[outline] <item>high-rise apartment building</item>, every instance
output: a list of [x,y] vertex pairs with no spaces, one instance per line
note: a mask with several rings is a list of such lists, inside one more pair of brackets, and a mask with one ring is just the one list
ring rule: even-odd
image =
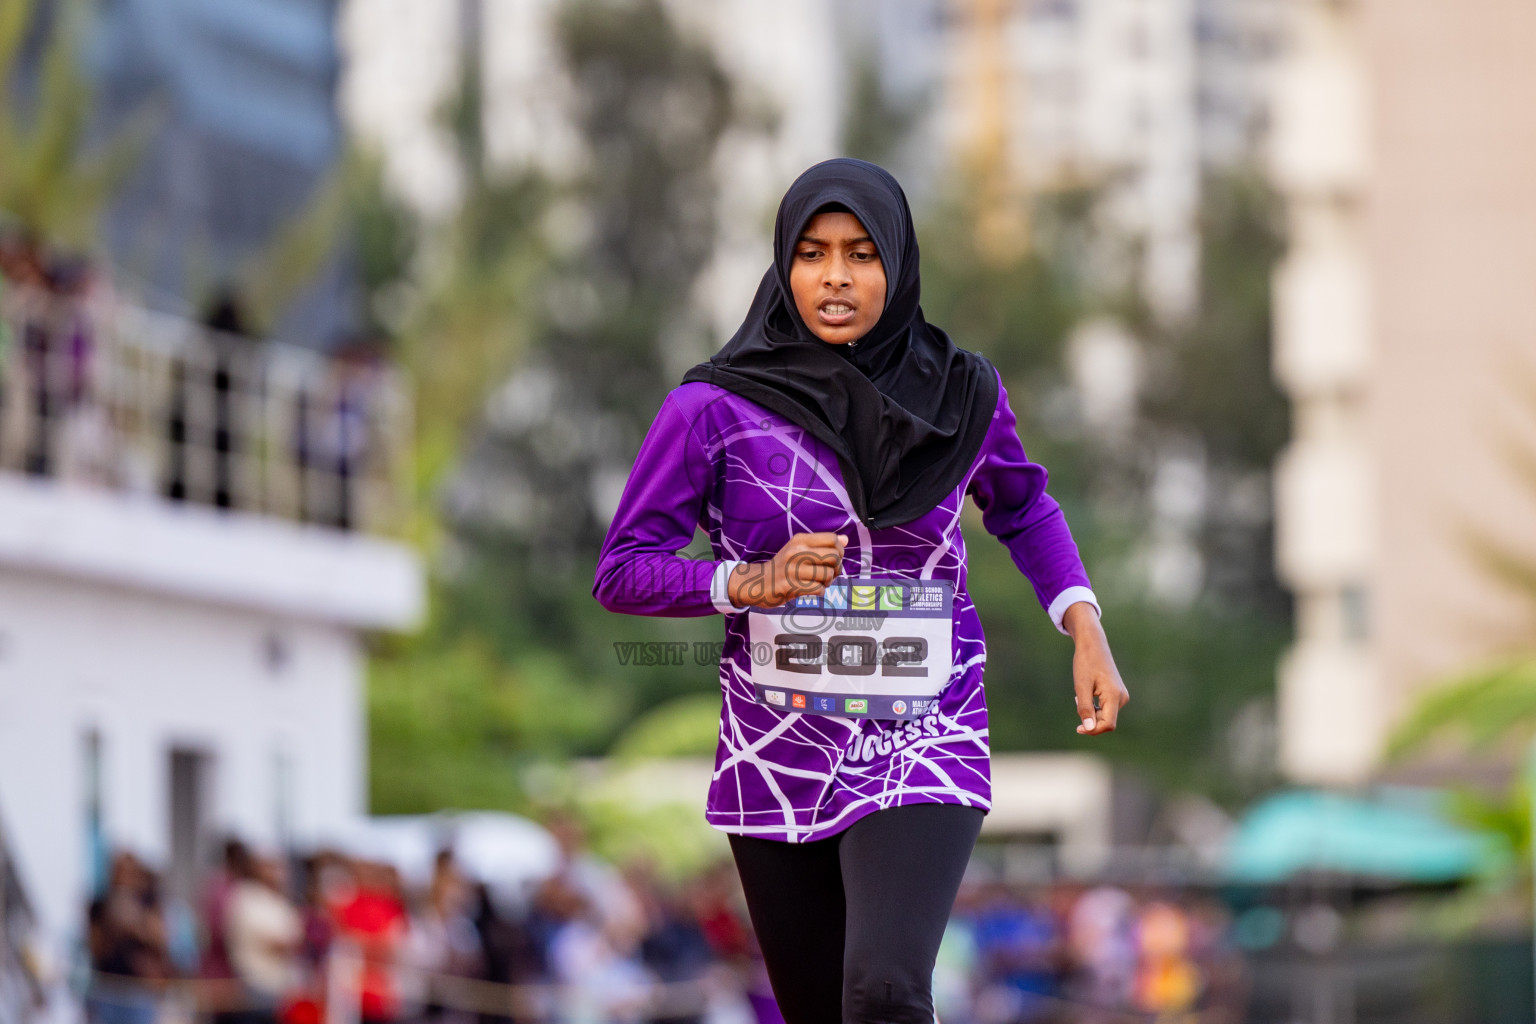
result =
[[[189,3],[184,0],[124,0],[101,4],[85,51],[89,72],[97,87],[98,114],[105,122],[123,124],[147,113],[153,128],[137,164],[111,205],[104,232],[119,282],[156,307],[192,313],[213,294],[231,283],[307,206],[344,151],[335,95],[340,65],[335,33],[336,0],[221,0],[217,3]],[[334,258],[294,302],[277,331],[283,340],[310,347],[328,348],[355,328],[354,283],[343,258]]]
[[1276,277],[1276,373],[1294,403],[1294,436],[1277,469],[1278,568],[1297,597],[1297,641],[1281,666],[1280,761],[1292,777],[1349,784],[1377,769],[1385,739],[1421,694],[1448,676],[1529,638],[1528,610],[1479,566],[1468,539],[1479,534],[1528,555],[1536,528],[1536,501],[1506,457],[1513,437],[1531,441],[1531,380],[1536,364],[1536,128],[1524,104],[1536,82],[1529,41],[1536,37],[1536,11],[1497,0],[1448,7],[1425,0],[1302,0],[1292,6],[1288,53],[1277,93],[1273,169],[1288,205],[1290,250]]
[[[944,75],[939,126],[960,161],[984,164],[983,174],[1004,174],[1016,201],[1064,187],[1102,188],[1110,223],[1118,233],[1143,245],[1139,285],[1156,313],[1172,320],[1191,312],[1197,300],[1199,251],[1198,216],[1203,174],[1212,167],[1229,167],[1253,158],[1267,124],[1268,77],[1276,48],[1277,0],[1046,0],[1029,4],[996,0],[952,0],[940,20],[950,56]],[[993,184],[994,202],[1007,190]]]

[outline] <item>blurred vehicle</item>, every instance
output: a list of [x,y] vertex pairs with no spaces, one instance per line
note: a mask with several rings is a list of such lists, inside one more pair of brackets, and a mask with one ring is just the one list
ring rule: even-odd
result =
[[354,855],[380,861],[395,868],[409,887],[424,887],[430,882],[436,857],[444,849],[452,849],[456,863],[467,874],[485,883],[499,902],[512,907],[521,906],[538,883],[556,873],[562,860],[558,842],[549,831],[529,819],[508,813],[486,811],[427,815],[390,815],[369,817],[337,833],[336,844]]

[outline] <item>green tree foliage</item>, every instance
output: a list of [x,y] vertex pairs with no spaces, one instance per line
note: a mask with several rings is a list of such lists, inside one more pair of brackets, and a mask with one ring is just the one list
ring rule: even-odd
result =
[[[691,294],[715,239],[713,152],[732,112],[729,84],[707,49],[680,36],[656,0],[619,4],[579,0],[561,8],[557,41],[575,94],[575,125],[588,153],[580,171],[566,182],[484,165],[473,66],[449,115],[465,169],[464,206],[439,241],[446,256],[402,334],[401,351],[419,383],[424,494],[445,538],[434,597],[434,624],[425,635],[379,657],[373,676],[374,806],[396,810],[458,805],[516,806],[516,784],[492,794],[470,782],[472,764],[514,779],[513,762],[523,765],[544,756],[602,753],[640,709],[713,686],[714,669],[694,659],[692,642],[718,639],[708,620],[655,621],[607,614],[591,600],[591,575],[611,500],[661,399],[687,366],[709,352]],[[501,695],[494,702],[465,695],[468,731],[414,709],[451,676],[479,680],[463,687]],[[677,639],[690,645],[683,666],[621,664],[615,643]],[[444,768],[412,783],[398,768],[419,758]]]
[[1189,324],[1156,337],[1158,360],[1145,409],[1151,420],[1198,433],[1213,463],[1267,471],[1288,436],[1288,408],[1270,369],[1272,321],[1270,277],[1283,249],[1277,198],[1258,171],[1240,171],[1209,176],[1205,182],[1200,220],[1202,251],[1199,310]]
[[883,165],[889,164],[903,143],[908,141],[922,109],[916,100],[904,102],[890,97],[882,79],[877,55],[873,51],[863,50],[852,60],[847,111],[842,127],[843,155]]
[[[494,636],[504,657],[515,660],[532,648],[555,652],[568,666],[573,701],[610,691],[643,705],[698,685],[708,666],[646,670],[618,664],[612,642],[657,637],[657,626],[604,613],[590,600],[591,575],[612,501],[654,412],[685,367],[709,351],[691,294],[715,239],[713,152],[730,114],[731,90],[709,50],[680,36],[658,3],[642,0],[632,4],[573,3],[561,15],[559,38],[576,97],[575,123],[590,155],[582,172],[553,196],[546,222],[551,244],[530,346],[507,388],[498,397],[450,497],[452,525],[466,562],[449,602],[456,619]],[[682,623],[660,628],[671,639],[710,639],[702,623]]]
[[447,807],[515,809],[526,805],[520,778],[521,770],[534,760],[561,757],[608,734],[623,710],[613,693],[596,692],[571,701],[565,666],[548,653],[535,651],[511,666],[494,652],[481,635],[456,629],[449,636],[434,632],[373,663],[369,702],[371,805],[376,813],[423,812]]
[[547,250],[540,223],[553,188],[536,173],[488,180],[472,188],[450,224],[434,242],[445,254],[440,265],[428,267],[421,287],[425,294],[414,304],[396,344],[398,356],[411,373],[417,389],[417,460],[423,510],[435,526],[439,520],[441,492],[484,420],[486,395],[514,366],[536,328],[532,308],[546,273]]
[[[1088,746],[1073,731],[1076,723],[1072,701],[1072,645],[1042,613],[1033,592],[1000,544],[985,534],[978,519],[967,522],[970,590],[979,611],[988,641],[987,686],[991,734],[995,750],[1092,750],[1131,770],[1162,790],[1192,789],[1222,800],[1238,800],[1269,781],[1261,752],[1235,749],[1234,726],[1254,702],[1272,694],[1274,666],[1288,636],[1283,626],[1255,616],[1227,616],[1202,603],[1181,611],[1139,601],[1105,600],[1105,626],[1119,666],[1134,698],[1113,738]],[[1094,519],[1068,513],[1098,587],[1107,582],[1092,554]]]
[[1486,751],[1511,738],[1526,739],[1536,728],[1536,657],[1517,657],[1461,675],[1423,697],[1392,735],[1388,755],[1399,758],[1417,752],[1439,739],[1455,742],[1473,751]]
[[[506,645],[489,615],[465,614],[478,605],[465,589],[493,575],[474,571],[461,580],[453,567],[465,561],[444,522],[443,494],[454,473],[463,471],[465,451],[483,420],[486,396],[524,351],[534,322],[528,311],[541,281],[547,253],[539,223],[553,188],[536,172],[487,173],[476,121],[466,122],[462,100],[450,109],[465,173],[466,197],[450,221],[425,238],[389,197],[375,171],[363,179],[353,217],[372,320],[394,328],[394,353],[416,385],[415,490],[410,534],[432,563],[429,625],[419,635],[380,642],[370,663],[370,805],[378,813],[424,812],[445,807],[519,809],[525,804],[518,772],[531,758],[577,743],[616,710],[599,700],[567,702],[557,665],[534,648],[514,665],[505,655]],[[436,259],[421,260],[417,246],[428,247]],[[474,91],[475,78],[466,74],[465,91]]]
[[[1458,906],[1453,926],[1464,927],[1502,916],[1512,901],[1529,907],[1533,854],[1533,781],[1536,771],[1536,624],[1536,560],[1530,552],[1492,538],[1481,530],[1468,530],[1467,549],[1490,579],[1502,585],[1510,599],[1526,609],[1526,621],[1519,640],[1499,657],[1430,689],[1397,727],[1388,742],[1388,757],[1401,762],[1437,748],[1484,755],[1525,764],[1504,792],[1494,794],[1468,789],[1449,792],[1446,807],[1452,818],[1473,829],[1504,838],[1515,854],[1506,869],[1474,888]],[[1528,484],[1532,504],[1536,506],[1536,444],[1511,438],[1505,447],[1511,469]],[[1528,388],[1529,397],[1536,400],[1536,388]]]
[[[659,403],[686,366],[711,350],[690,300],[714,234],[713,149],[734,112],[728,82],[707,52],[678,35],[655,0],[622,4],[573,2],[562,17],[560,39],[589,160],[570,183],[478,171],[472,102],[453,111],[470,169],[465,210],[446,233],[446,271],[432,280],[402,347],[423,382],[423,412],[442,418],[424,479],[448,481],[441,506],[447,535],[433,629],[374,674],[375,807],[406,811],[472,803],[515,806],[516,786],[488,790],[483,779],[546,755],[707,753],[714,745],[715,667],[688,648],[683,665],[621,665],[615,642],[719,640],[717,619],[649,619],[605,614],[590,598],[590,576],[610,502]],[[1263,781],[1235,748],[1233,724],[1272,694],[1274,661],[1288,634],[1288,612],[1270,593],[1268,520],[1223,525],[1242,539],[1246,567],[1185,610],[1151,605],[1122,580],[1146,513],[1144,468],[1152,442],[1171,433],[1200,439],[1221,482],[1261,480],[1284,433],[1284,410],[1268,377],[1268,277],[1279,246],[1263,191],[1243,180],[1213,183],[1206,209],[1204,298],[1197,316],[1179,331],[1153,335],[1132,296],[1106,293],[1090,271],[1096,196],[1091,192],[1058,195],[1034,213],[1035,245],[1007,260],[979,250],[964,194],[920,213],[927,315],[964,346],[984,352],[1003,372],[1029,453],[1047,466],[1100,590],[1115,651],[1136,699],[1118,736],[1093,748],[1168,787],[1193,787],[1231,799]],[[1071,643],[1055,631],[1005,550],[969,515],[970,586],[988,631],[991,729],[998,750],[1084,749],[1071,709]],[[1073,427],[1063,356],[1069,334],[1087,316],[1109,311],[1147,332],[1157,373],[1134,438],[1117,450]],[[884,159],[911,120],[893,107],[849,137],[863,155]],[[1229,539],[1211,526],[1207,557],[1223,561]],[[864,104],[879,100],[878,81],[854,81]],[[436,691],[461,709],[431,708]]]
[[[535,336],[524,363],[523,390],[512,392],[522,403],[542,404],[542,416],[493,416],[473,457],[478,469],[521,484],[538,498],[511,530],[497,530],[538,555],[544,575],[556,567],[585,575],[607,524],[600,493],[605,478],[626,469],[654,412],[685,366],[708,353],[691,292],[714,241],[714,150],[731,110],[728,83],[708,50],[680,37],[657,2],[574,4],[561,17],[560,40],[576,95],[575,123],[590,156],[583,171],[554,199],[548,224],[552,246]],[[472,514],[459,522],[466,533],[477,527]]]
[[[1269,377],[1268,278],[1279,250],[1262,193],[1244,181],[1212,183],[1204,213],[1205,272],[1201,305],[1188,325],[1150,341],[1158,368],[1142,419],[1129,439],[1107,440],[1083,432],[1063,410],[1073,402],[1064,368],[1065,344],[1075,326],[1093,314],[1117,315],[1153,332],[1133,297],[1106,291],[1086,268],[1097,198],[1091,191],[1049,197],[1035,213],[1036,237],[1025,255],[999,263],[980,250],[963,200],[927,214],[923,227],[924,312],[962,345],[986,353],[1004,377],[1027,452],[1051,471],[1050,492],[1063,506],[1105,607],[1105,626],[1134,700],[1116,736],[1091,748],[1165,789],[1191,788],[1234,801],[1266,781],[1262,753],[1235,749],[1235,725],[1272,694],[1274,664],[1290,632],[1284,603],[1270,598],[1268,520],[1245,524],[1241,540],[1266,569],[1243,575],[1244,601],[1230,602],[1216,585],[1190,608],[1170,608],[1148,600],[1131,581],[1133,553],[1147,514],[1145,466],[1156,441],[1169,433],[1207,438],[1216,473],[1245,480],[1265,473],[1283,438],[1283,410]],[[988,637],[987,688],[992,740],[997,750],[1082,750],[1072,705],[1071,642],[1057,633],[1009,555],[970,509],[966,520],[968,584]],[[1212,541],[1209,558],[1230,557]]]

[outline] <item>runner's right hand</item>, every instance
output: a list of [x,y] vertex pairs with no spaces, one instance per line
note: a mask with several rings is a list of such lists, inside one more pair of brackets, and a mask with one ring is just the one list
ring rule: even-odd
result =
[[728,579],[728,595],[732,604],[738,607],[754,606],[768,608],[781,606],[794,596],[821,593],[827,584],[841,574],[841,562],[848,538],[831,532],[795,534],[770,561],[739,565]]

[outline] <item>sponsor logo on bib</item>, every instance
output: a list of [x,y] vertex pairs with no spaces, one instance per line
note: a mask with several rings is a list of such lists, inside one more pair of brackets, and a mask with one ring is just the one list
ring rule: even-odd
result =
[[766,700],[769,704],[782,707],[786,705],[786,695],[785,691],[768,689],[763,692]]
[[866,714],[868,711],[868,703],[867,699],[859,698],[850,698],[845,700],[845,711],[851,713]]
[[907,710],[907,703],[903,700],[898,699],[892,702],[892,710],[894,714],[901,715],[905,714]]

